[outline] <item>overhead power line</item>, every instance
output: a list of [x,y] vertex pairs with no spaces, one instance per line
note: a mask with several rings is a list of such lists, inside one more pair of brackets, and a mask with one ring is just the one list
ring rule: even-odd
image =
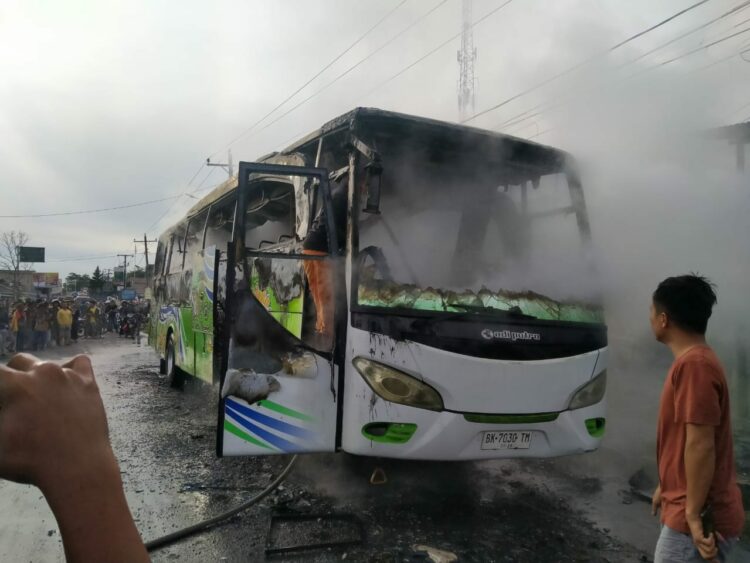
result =
[[[460,36],[464,32],[462,30],[441,43],[420,58],[406,66],[365,94],[363,98],[367,97],[383,86],[395,79],[447,45]],[[366,58],[352,66],[343,73],[327,84],[322,88],[309,96],[265,125],[261,130],[264,130],[278,122],[347,74],[369,57]],[[470,27],[472,28],[485,20],[512,2],[514,0],[506,0],[504,3],[489,12],[473,23]],[[413,25],[408,27],[407,30],[429,15],[446,2],[441,2],[432,9],[419,18]],[[391,42],[387,42],[372,53],[373,55]],[[394,40],[399,36],[398,35],[392,39]]]
[[[265,130],[279,121],[318,95],[343,78],[412,29],[449,1],[450,0],[440,0],[437,4],[424,13],[402,30],[332,79],[323,86],[265,125],[261,130]],[[305,84],[287,98],[275,108],[269,112],[229,144],[228,147],[252,131],[260,123],[281,107],[326,70],[346,52],[330,63]],[[349,50],[358,43],[404,3],[404,1],[389,12],[353,44],[347,49]],[[175,206],[170,206],[146,231],[151,231],[171,210]],[[284,146],[300,136],[296,135],[285,142]],[[201,169],[193,176],[193,180],[197,176]],[[198,188],[206,181],[205,177]]]
[[611,47],[608,51],[613,51],[636,39],[637,39],[655,30],[669,22],[709,1],[710,0],[702,0],[682,10],[644,30],[634,35]]
[[740,35],[749,32],[750,27],[721,38],[712,42],[689,51],[688,52],[668,60],[660,63],[653,68],[661,67],[704,50]]
[[63,216],[98,213],[123,209],[138,207],[175,199],[176,199],[182,196],[184,194],[178,194],[164,198],[131,204],[106,208],[62,212],[58,212],[35,214],[0,215],[0,218],[33,218],[48,217]]
[[[633,59],[619,66],[616,70],[620,70],[641,60],[645,57],[705,28],[723,19],[739,12],[750,6],[750,0],[746,0],[721,15],[674,38],[655,47]],[[493,129],[502,129],[516,125],[533,117],[541,115],[543,111],[547,111],[563,104],[544,102],[537,105],[516,115],[493,127]],[[736,56],[736,52],[730,56],[713,62],[707,66],[696,70],[701,71]],[[565,97],[582,91],[580,88],[574,88],[565,93]],[[591,89],[584,89],[583,91],[588,91]]]
[[[166,209],[146,230],[147,234],[149,232],[160,223],[165,216],[173,209],[177,203],[176,201]],[[213,173],[217,169],[212,167],[204,177],[195,190],[180,195],[192,196],[197,192],[201,191],[202,187],[208,179]]]
[[[729,36],[724,37],[695,49],[689,51],[671,59],[640,70],[634,73],[615,81],[615,85],[631,80],[658,68],[694,54],[702,50],[707,49],[717,44],[731,39],[740,34],[736,33]],[[536,116],[540,116],[545,112],[561,107],[573,100],[578,99],[580,95],[588,93],[595,89],[596,88],[580,89],[567,93],[567,97],[562,101],[541,107],[538,111],[525,117],[511,122],[507,122],[499,127],[503,128],[511,127]],[[738,52],[732,52],[730,55],[714,61],[709,64],[685,73],[688,75],[703,71],[737,56]],[[539,136],[556,128],[552,127],[539,134]],[[747,29],[742,33],[750,31],[750,29]]]
[[701,0],[687,7],[651,26],[635,34],[599,53],[573,66],[568,68],[557,74],[538,83],[533,86],[505,99],[500,102],[461,121],[461,123],[466,123],[474,120],[479,117],[494,111],[517,99],[541,88],[562,77],[572,73],[596,59],[602,56],[605,56],[631,42],[689,12],[708,2],[710,0]]
[[194,174],[188,182],[187,185],[188,187],[191,186],[196,177],[200,174],[201,170],[205,167],[206,163],[207,162],[202,162]]
[[215,152],[211,156],[229,148],[248,134],[254,130],[257,126],[274,113],[310,84],[349,52],[374,30],[384,21],[407,2],[409,0],[403,0],[389,11],[350,45],[335,57],[320,70],[272,109],[264,115],[231,141],[225,148]]
[[[375,55],[391,44],[425,19],[435,11],[446,3],[449,0],[441,0],[438,4],[426,12],[411,24],[367,55],[352,65],[333,79],[286,111],[264,126],[261,131],[265,130],[296,110],[303,105],[323,92],[353,71]],[[289,140],[292,141],[300,135],[297,135]]]
[[746,0],[719,16],[686,32],[681,34],[674,38],[640,55],[636,58],[629,61],[622,66],[630,65],[641,60],[646,57],[663,48],[670,45],[703,29],[742,10],[750,5],[750,0]]
[[[389,11],[354,42],[327,64],[305,83],[287,97],[279,104],[231,141],[224,149],[229,148],[253,130],[261,123],[295,96],[350,51],[392,14],[409,0],[403,0]],[[206,165],[203,161],[187,184],[189,188]],[[146,231],[153,229],[175,206],[170,206]],[[198,191],[207,178],[207,176],[197,189],[191,193]],[[212,157],[222,150],[221,149],[209,155]]]
[[[461,36],[464,31],[463,29],[445,40],[416,60],[409,64],[365,94],[365,98],[400,76],[449,44],[453,41]],[[468,27],[472,29],[511,3],[514,0],[508,0],[477,20]],[[709,0],[701,0],[705,2]]]
[[[282,107],[344,56],[349,52],[384,21],[409,0],[403,0],[382,17],[378,21],[314,75],[306,82],[299,87],[275,107],[268,112],[240,134],[228,143],[225,148],[228,149],[251,132],[261,123]],[[174,205],[171,206],[161,215],[154,222],[146,231],[150,231],[173,209]],[[202,163],[187,185],[190,186],[206,164]],[[204,179],[196,190],[186,195],[197,192],[210,175],[209,173]],[[211,154],[212,157],[224,149],[221,149]]]
[[[739,32],[723,37],[700,47],[689,51],[671,59],[640,70],[614,83],[617,84],[641,76],[646,73],[676,61],[687,57],[701,51],[728,40],[742,33],[749,32],[750,28]],[[700,68],[686,73],[689,75],[712,67],[721,62],[737,56],[738,52],[734,52],[728,57],[724,57]],[[547,111],[565,105],[565,101],[546,107],[543,111]],[[557,128],[552,127],[530,138],[545,134]],[[537,112],[532,116],[541,115],[541,112]],[[574,98],[569,96],[568,101]],[[516,121],[513,125],[521,122]],[[590,89],[583,93],[592,90]]]
[[118,256],[109,254],[107,255],[85,256],[81,257],[63,258],[51,258],[47,259],[47,262],[61,262],[84,261],[101,259],[110,258],[115,258]]

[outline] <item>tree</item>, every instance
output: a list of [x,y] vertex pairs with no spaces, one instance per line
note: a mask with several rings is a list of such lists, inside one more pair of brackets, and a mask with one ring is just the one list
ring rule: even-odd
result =
[[87,275],[80,275],[76,273],[71,273],[66,276],[65,282],[67,290],[69,291],[71,290],[76,291],[80,290],[84,288],[88,288],[90,284],[90,276],[86,274]]
[[[18,300],[20,296],[19,277],[19,270],[22,268],[18,251],[18,247],[26,245],[29,240],[29,235],[22,231],[16,231],[12,230],[3,232],[0,236],[0,269],[8,270],[13,272],[13,283],[14,299]],[[27,271],[31,267],[26,263],[23,267]]]
[[92,291],[100,291],[104,285],[105,281],[104,277],[98,265],[94,271],[89,282],[89,286]]

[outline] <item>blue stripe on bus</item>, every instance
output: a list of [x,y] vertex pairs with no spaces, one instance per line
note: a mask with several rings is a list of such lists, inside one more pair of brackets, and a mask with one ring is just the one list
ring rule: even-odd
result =
[[244,415],[264,425],[287,434],[303,439],[310,440],[314,439],[315,433],[307,429],[301,428],[259,412],[227,398],[226,403],[234,409]]
[[213,292],[211,291],[206,287],[205,289],[204,287],[207,296],[210,301],[213,302],[214,296],[213,297]]
[[301,447],[295,444],[277,436],[257,426],[246,419],[228,405],[225,405],[226,412],[231,415],[236,422],[254,434],[281,450],[287,452],[294,452],[301,451]]

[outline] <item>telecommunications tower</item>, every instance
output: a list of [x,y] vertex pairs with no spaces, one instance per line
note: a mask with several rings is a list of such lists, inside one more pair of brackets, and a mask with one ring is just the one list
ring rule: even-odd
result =
[[472,22],[472,0],[462,0],[462,24],[461,47],[457,54],[457,58],[459,65],[458,98],[459,112],[459,119],[463,120],[469,117],[474,113],[475,99],[475,74],[474,65],[477,54],[473,39]]

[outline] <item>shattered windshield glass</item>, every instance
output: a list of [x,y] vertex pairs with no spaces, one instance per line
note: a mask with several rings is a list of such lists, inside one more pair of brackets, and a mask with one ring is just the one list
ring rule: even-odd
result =
[[[602,313],[586,238],[582,234],[567,177],[561,170],[539,175],[515,166],[513,175],[497,166],[480,166],[468,169],[418,158],[383,159],[379,213],[361,212],[359,217],[358,304],[365,306],[414,309],[441,312],[511,312],[540,319],[585,322],[602,322]],[[586,209],[579,208],[584,218]]]

